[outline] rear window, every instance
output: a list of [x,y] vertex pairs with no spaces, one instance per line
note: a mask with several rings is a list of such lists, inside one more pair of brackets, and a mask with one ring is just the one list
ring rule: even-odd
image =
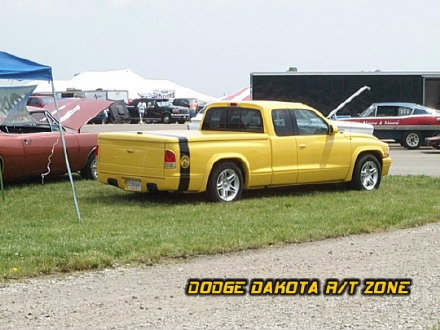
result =
[[205,115],[202,128],[204,130],[221,130],[243,132],[252,132],[263,133],[264,131],[262,118],[260,110],[236,107],[215,107],[209,109]]

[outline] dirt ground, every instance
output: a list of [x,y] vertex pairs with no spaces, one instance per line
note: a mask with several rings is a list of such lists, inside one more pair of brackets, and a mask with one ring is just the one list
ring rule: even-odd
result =
[[[268,248],[225,255],[203,256],[184,261],[174,261],[154,266],[136,267],[124,266],[97,272],[80,273],[62,277],[53,276],[5,284],[0,289],[0,329],[253,329],[257,328],[290,329],[438,329],[440,306],[440,223],[420,227],[367,235],[357,235],[308,243]],[[248,294],[240,296],[189,296],[185,294],[185,287],[189,278],[271,278],[275,279],[288,278],[318,279],[323,284],[327,278],[357,278],[361,280],[368,278],[412,278],[411,294],[399,296],[393,295],[369,296],[360,294],[335,296],[317,295],[272,295],[256,296]]]

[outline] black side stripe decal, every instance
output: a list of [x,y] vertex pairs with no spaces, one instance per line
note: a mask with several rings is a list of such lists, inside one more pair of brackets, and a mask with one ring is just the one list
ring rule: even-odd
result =
[[[189,166],[185,168],[182,167],[182,162],[180,162],[180,179],[178,191],[187,191],[189,187],[190,181],[190,166]],[[190,160],[190,153],[188,141],[186,137],[182,137],[178,136],[179,141],[180,153],[180,158],[181,160],[183,156],[187,156]]]

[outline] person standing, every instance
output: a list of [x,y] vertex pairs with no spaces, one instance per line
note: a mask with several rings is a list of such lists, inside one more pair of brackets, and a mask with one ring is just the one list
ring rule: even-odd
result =
[[138,104],[139,119],[140,119],[139,123],[142,124],[143,124],[143,119],[145,114],[146,104],[144,101],[140,101]]
[[191,100],[189,104],[189,106],[190,118],[194,117],[197,114],[198,110],[198,104],[197,100]]

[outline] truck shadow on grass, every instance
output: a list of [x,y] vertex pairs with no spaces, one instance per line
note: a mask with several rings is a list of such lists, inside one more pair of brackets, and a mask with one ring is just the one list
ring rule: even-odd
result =
[[[169,192],[149,193],[143,194],[124,192],[114,192],[116,193],[107,195],[105,199],[101,196],[91,196],[87,198],[90,202],[109,204],[111,205],[133,203],[150,207],[156,205],[193,205],[215,203],[208,200],[205,193],[187,193]],[[270,198],[273,197],[293,197],[300,196],[323,193],[344,192],[350,190],[347,184],[326,184],[314,185],[294,186],[271,188],[263,189],[247,190],[243,191],[241,199],[232,203],[236,203],[241,201],[245,202],[249,200]]]

